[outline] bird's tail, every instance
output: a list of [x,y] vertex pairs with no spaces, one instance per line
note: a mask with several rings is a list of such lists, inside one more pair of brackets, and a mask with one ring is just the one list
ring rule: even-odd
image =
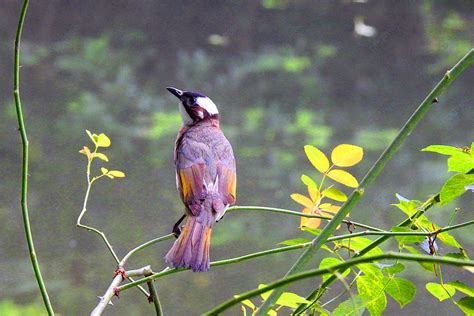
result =
[[183,230],[180,235],[166,255],[165,260],[169,265],[175,268],[190,268],[195,272],[201,272],[209,270],[209,249],[212,227],[200,222],[198,217],[188,216]]

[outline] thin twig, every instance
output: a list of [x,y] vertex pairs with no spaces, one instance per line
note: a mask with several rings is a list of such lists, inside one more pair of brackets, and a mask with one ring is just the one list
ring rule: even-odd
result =
[[49,315],[54,315],[54,311],[45,285],[42,276],[34,245],[34,244],[29,217],[27,193],[28,189],[29,149],[29,144],[23,116],[20,94],[20,45],[22,32],[29,2],[28,0],[24,0],[22,6],[15,37],[14,50],[14,69],[13,73],[14,77],[13,91],[17,116],[22,143],[22,177],[21,200],[21,204],[24,228],[29,251],[29,255],[34,272],[41,294],[45,307]]
[[[226,213],[237,211],[263,211],[283,214],[296,216],[310,218],[317,218],[326,220],[330,221],[334,218],[326,216],[316,214],[312,214],[299,212],[285,209],[268,207],[254,206],[234,206],[227,209]],[[351,221],[353,220],[347,220],[345,219],[341,222],[348,224],[352,224],[355,226],[363,228],[374,231],[382,231],[381,229],[361,223]]]
[[345,269],[358,264],[386,259],[398,259],[406,261],[426,262],[430,262],[442,264],[447,264],[457,266],[465,266],[474,267],[474,260],[463,260],[446,257],[441,257],[426,255],[405,254],[394,252],[386,252],[388,253],[378,255],[355,258],[342,263],[320,269],[309,270],[307,271],[291,275],[270,283],[265,286],[237,295],[232,299],[227,301],[203,315],[218,315],[233,306],[244,300],[249,299],[255,296],[295,282],[304,279],[330,273],[334,273],[334,271]]
[[[88,161],[86,171],[87,188],[83,203],[83,206],[80,214],[78,217],[76,224],[77,227],[91,231],[99,235],[106,245],[107,248],[112,255],[114,259],[119,266],[124,266],[120,264],[120,260],[106,236],[103,232],[93,227],[82,224],[81,221],[83,217],[87,211],[87,206],[92,185],[94,181],[98,179],[98,177],[91,179],[90,174],[91,164],[92,160],[88,156]],[[137,287],[145,296],[149,297],[149,293],[141,286]],[[94,154],[97,150],[97,145],[94,152]],[[128,278],[133,282],[133,278]]]
[[[471,221],[439,229],[435,232],[380,232],[368,231],[343,235],[330,238],[325,242],[332,242],[338,240],[357,237],[358,236],[376,235],[397,236],[428,236],[435,233],[439,233],[467,226],[474,224],[474,220]],[[311,247],[312,242],[307,242],[299,244],[275,248],[249,254],[237,257],[216,261],[209,263],[212,267],[232,264],[263,256],[295,250]],[[158,272],[146,277],[127,284],[123,285],[118,288],[120,291],[124,291],[138,285],[172,274],[173,274],[189,270],[188,269],[180,268],[167,268],[162,271]]]
[[[357,203],[363,195],[365,190],[376,180],[387,164],[398,151],[407,138],[433,105],[433,100],[439,96],[445,88],[449,86],[474,60],[474,49],[471,49],[452,69],[447,71],[443,78],[421,103],[399,132],[395,138],[378,159],[361,182],[359,188],[355,189],[338,212],[323,230],[313,241],[313,245],[304,252],[286,274],[286,276],[301,272],[311,260],[316,253]],[[285,287],[282,286],[271,293],[260,307],[255,311],[255,316],[265,316],[271,307],[284,291]]]
[[123,267],[131,256],[140,251],[156,243],[174,238],[176,236],[172,233],[167,235],[166,235],[153,239],[142,244],[136,247],[127,253],[119,263],[120,264],[118,265]]

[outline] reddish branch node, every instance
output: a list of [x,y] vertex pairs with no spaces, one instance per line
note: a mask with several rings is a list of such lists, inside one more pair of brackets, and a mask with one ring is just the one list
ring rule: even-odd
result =
[[124,268],[120,266],[118,266],[114,273],[113,279],[114,278],[119,275],[121,275],[123,280],[124,280],[128,277],[126,277],[126,272]]

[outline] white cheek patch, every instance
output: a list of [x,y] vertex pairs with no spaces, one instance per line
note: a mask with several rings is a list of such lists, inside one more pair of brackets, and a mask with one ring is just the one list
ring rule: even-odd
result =
[[187,125],[189,125],[193,123],[193,121],[191,117],[189,115],[181,102],[179,104],[179,110],[182,118],[182,122]]
[[196,99],[196,103],[203,108],[211,115],[219,114],[216,106],[211,99],[210,99],[206,97],[199,97]]

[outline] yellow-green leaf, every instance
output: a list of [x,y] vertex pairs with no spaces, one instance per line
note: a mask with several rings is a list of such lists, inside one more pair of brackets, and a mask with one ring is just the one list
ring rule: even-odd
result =
[[306,154],[308,158],[308,159],[311,163],[319,172],[324,173],[329,169],[329,161],[325,154],[321,151],[315,147],[310,145],[306,145],[304,148]]
[[327,176],[335,181],[345,185],[349,187],[355,188],[359,185],[357,180],[353,175],[348,172],[344,170],[336,169],[332,169],[334,170],[330,170],[327,174]]
[[314,204],[309,198],[301,194],[295,193],[290,196],[295,202],[296,202],[302,205],[311,210],[313,208]]
[[313,205],[318,204],[321,197],[321,194],[317,188],[317,187],[311,185],[309,186],[308,187],[308,192],[310,196],[312,201],[313,201]]
[[256,307],[255,306],[251,301],[247,299],[248,300],[243,300],[241,303],[247,306],[253,310],[255,310]]
[[336,146],[333,150],[331,154],[331,159],[333,163],[337,166],[342,167],[349,167],[355,165],[361,161],[363,157],[363,149],[358,146],[347,144],[343,144]]
[[107,174],[112,176],[114,177],[121,178],[125,177],[125,176],[124,172],[116,170],[112,170],[107,173]]
[[304,174],[301,177],[301,181],[307,186],[312,186],[317,187],[317,186],[313,179],[312,179],[308,176]]
[[97,135],[96,134],[92,134],[89,130],[86,130],[87,135],[88,135],[93,143],[96,144],[97,139]]
[[322,195],[336,201],[344,202],[348,199],[347,198],[346,194],[337,189],[336,187],[332,186],[328,188],[324,190],[323,189]]
[[105,154],[101,153],[94,153],[90,156],[93,158],[98,158],[107,162],[109,161],[108,157]]
[[111,142],[108,136],[107,136],[103,133],[102,133],[98,135],[98,138],[96,144],[99,147],[109,147],[111,144]]
[[[319,218],[313,218],[305,217],[301,216],[300,223],[300,227],[303,231],[304,230],[303,227],[314,228],[318,228],[321,224],[321,219]],[[304,208],[302,212],[305,214],[312,214],[312,213],[311,209],[307,208]]]
[[83,149],[80,150],[79,153],[86,155],[89,160],[91,157],[91,153],[90,149],[86,146],[84,146]]
[[109,170],[103,167],[101,169],[102,174],[106,174],[110,171]]

